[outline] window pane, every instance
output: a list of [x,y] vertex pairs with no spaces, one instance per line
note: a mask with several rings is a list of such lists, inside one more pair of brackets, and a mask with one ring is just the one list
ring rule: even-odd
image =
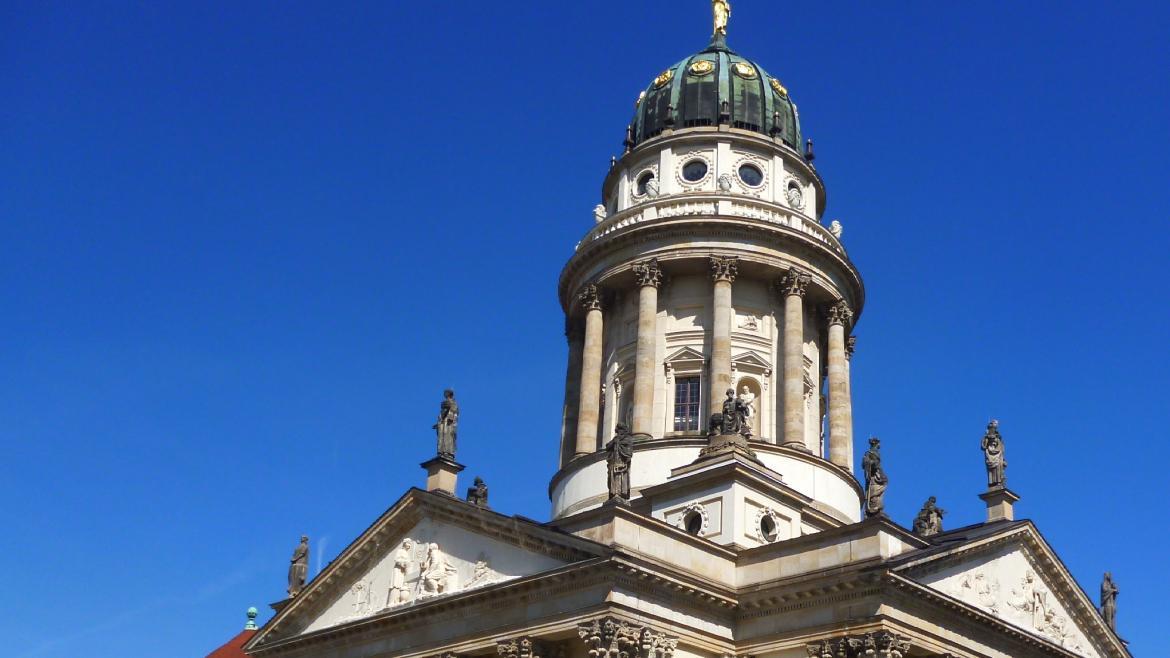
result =
[[674,409],[674,431],[693,431],[699,428],[700,381],[698,377],[676,378],[675,404]]

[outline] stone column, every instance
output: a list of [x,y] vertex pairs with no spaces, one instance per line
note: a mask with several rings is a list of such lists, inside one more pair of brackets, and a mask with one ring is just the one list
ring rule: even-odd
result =
[[806,450],[804,426],[805,404],[804,400],[803,299],[807,285],[811,279],[809,274],[793,268],[778,282],[784,300],[783,367],[783,398],[784,420],[783,445]]
[[737,258],[711,256],[710,261],[711,274],[714,282],[713,303],[712,348],[710,363],[709,401],[711,413],[721,413],[726,390],[732,386],[731,377],[731,353],[730,336],[732,320],[732,284],[737,274]]
[[658,304],[657,295],[662,276],[656,258],[643,263],[635,264],[633,268],[639,290],[639,304],[635,363],[634,404],[632,424],[632,433],[650,435],[652,427],[655,378],[656,374],[655,355]]
[[576,435],[578,419],[578,405],[580,401],[580,390],[583,347],[583,332],[581,326],[566,318],[566,336],[568,343],[568,357],[563,408],[561,463],[562,468],[576,455]]
[[842,300],[830,307],[828,313],[828,369],[829,391],[829,457],[831,462],[852,471],[853,452],[851,412],[851,403],[849,395],[847,352],[845,333],[852,320],[853,314],[847,303]]
[[596,285],[590,284],[580,293],[579,298],[586,313],[581,372],[575,457],[590,454],[597,450],[597,445],[600,402],[603,326],[601,303],[601,291]]

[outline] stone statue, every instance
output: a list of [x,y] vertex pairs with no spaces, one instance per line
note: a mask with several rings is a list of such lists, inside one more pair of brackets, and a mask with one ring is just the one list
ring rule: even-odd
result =
[[1119,593],[1119,589],[1112,579],[1110,572],[1105,572],[1101,586],[1100,597],[1100,605],[1102,617],[1111,630],[1116,631],[1116,600]]
[[615,436],[606,446],[607,455],[608,485],[609,499],[622,503],[628,502],[631,496],[630,469],[633,450],[631,433],[628,427],[623,423],[618,423],[615,429]]
[[394,568],[391,578],[391,586],[388,594],[387,605],[391,606],[409,602],[411,594],[407,585],[407,571],[412,563],[415,544],[411,538],[405,538],[396,552],[394,559]]
[[876,516],[884,514],[884,493],[888,485],[888,479],[881,466],[880,441],[877,437],[873,437],[869,439],[870,447],[863,457],[862,466],[865,482],[865,513],[866,517]]
[[987,468],[989,489],[1006,487],[1006,470],[1007,464],[1004,454],[1004,447],[1001,435],[998,430],[998,420],[991,420],[987,426],[987,430],[982,440],[981,446],[985,456],[985,464]]
[[607,211],[605,205],[599,204],[595,206],[593,213],[595,219],[595,223],[599,223],[603,221],[607,218]]
[[936,497],[930,496],[918,514],[913,523],[913,530],[915,534],[921,537],[928,537],[939,534],[942,530],[942,518],[946,511],[936,506]]
[[657,179],[652,179],[646,182],[645,188],[647,196],[651,198],[656,198],[659,194],[660,189]]
[[723,404],[721,418],[721,434],[726,435],[741,434],[745,436],[751,436],[750,426],[746,422],[747,408],[743,400],[737,397],[734,388],[727,388],[726,393],[727,398]]
[[743,402],[745,410],[744,424],[748,431],[746,435],[749,436],[755,431],[755,420],[757,416],[757,412],[753,405],[757,398],[745,384],[742,388],[740,397]]
[[843,227],[842,223],[838,220],[835,219],[830,222],[829,229],[830,233],[839,240],[842,238],[843,232]]
[[466,496],[466,501],[476,506],[482,508],[488,508],[488,488],[482,478],[477,476],[474,480],[474,485],[468,488]]
[[287,592],[290,598],[297,596],[304,587],[307,578],[309,554],[309,537],[302,534],[300,543],[294,550],[288,572],[288,587]]
[[449,564],[446,557],[441,551],[437,543],[429,543],[427,547],[427,554],[421,569],[419,584],[424,593],[433,595],[445,593],[449,588],[451,579],[456,573],[455,567]]
[[731,176],[725,173],[718,176],[717,183],[719,190],[726,193],[732,191],[733,182]]
[[731,8],[730,3],[726,0],[712,0],[712,6],[714,22],[714,34],[726,35],[728,21],[731,14]]
[[437,455],[453,461],[456,449],[456,438],[459,414],[459,408],[454,396],[454,391],[447,388],[444,392],[444,398],[440,406],[440,412],[437,422],[433,427],[437,434]]

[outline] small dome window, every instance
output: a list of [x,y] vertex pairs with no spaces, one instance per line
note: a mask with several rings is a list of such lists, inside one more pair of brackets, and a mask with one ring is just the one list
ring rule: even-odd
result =
[[778,535],[776,522],[771,514],[765,514],[760,520],[760,535],[766,542],[776,542]]
[[738,172],[740,180],[746,185],[750,187],[758,187],[763,183],[764,177],[762,170],[754,164],[744,164],[739,167]]
[[688,511],[684,519],[684,528],[687,533],[698,536],[700,535],[703,529],[703,519],[701,514],[695,510]]
[[654,179],[654,173],[651,171],[647,171],[639,176],[636,182],[636,195],[643,196],[647,194],[648,190],[648,186]]
[[694,159],[683,165],[682,172],[683,179],[689,182],[696,182],[700,181],[706,177],[708,170],[708,166],[705,161],[698,159]]

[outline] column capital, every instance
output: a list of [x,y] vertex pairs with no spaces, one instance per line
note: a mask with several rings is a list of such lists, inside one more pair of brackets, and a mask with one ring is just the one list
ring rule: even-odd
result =
[[842,299],[828,308],[827,312],[828,322],[829,326],[840,325],[847,327],[851,324],[854,314],[847,302]]
[[497,653],[500,658],[542,658],[548,655],[548,647],[530,636],[527,635],[497,642]]
[[851,335],[846,338],[846,358],[851,360],[855,350],[856,346],[857,339],[856,335]]
[[804,271],[796,268],[790,268],[784,276],[777,280],[777,287],[784,296],[795,296],[804,297],[808,283],[811,281],[811,275]]
[[662,280],[662,273],[656,258],[653,258],[639,263],[635,263],[632,267],[638,287],[651,287],[658,288]]
[[601,297],[601,290],[596,284],[587,284],[579,294],[578,298],[581,303],[583,308],[587,311],[592,310],[601,310],[602,306]]
[[612,617],[604,617],[590,622],[578,625],[578,635],[585,642],[589,658],[618,658],[623,655],[629,658],[672,658],[679,639],[643,626],[637,625]]
[[709,259],[711,275],[714,281],[724,281],[733,282],[737,275],[738,258],[733,256],[723,257],[711,255]]
[[821,640],[806,645],[808,658],[903,658],[911,647],[911,642],[902,636],[885,631],[879,631],[856,635],[849,635]]

